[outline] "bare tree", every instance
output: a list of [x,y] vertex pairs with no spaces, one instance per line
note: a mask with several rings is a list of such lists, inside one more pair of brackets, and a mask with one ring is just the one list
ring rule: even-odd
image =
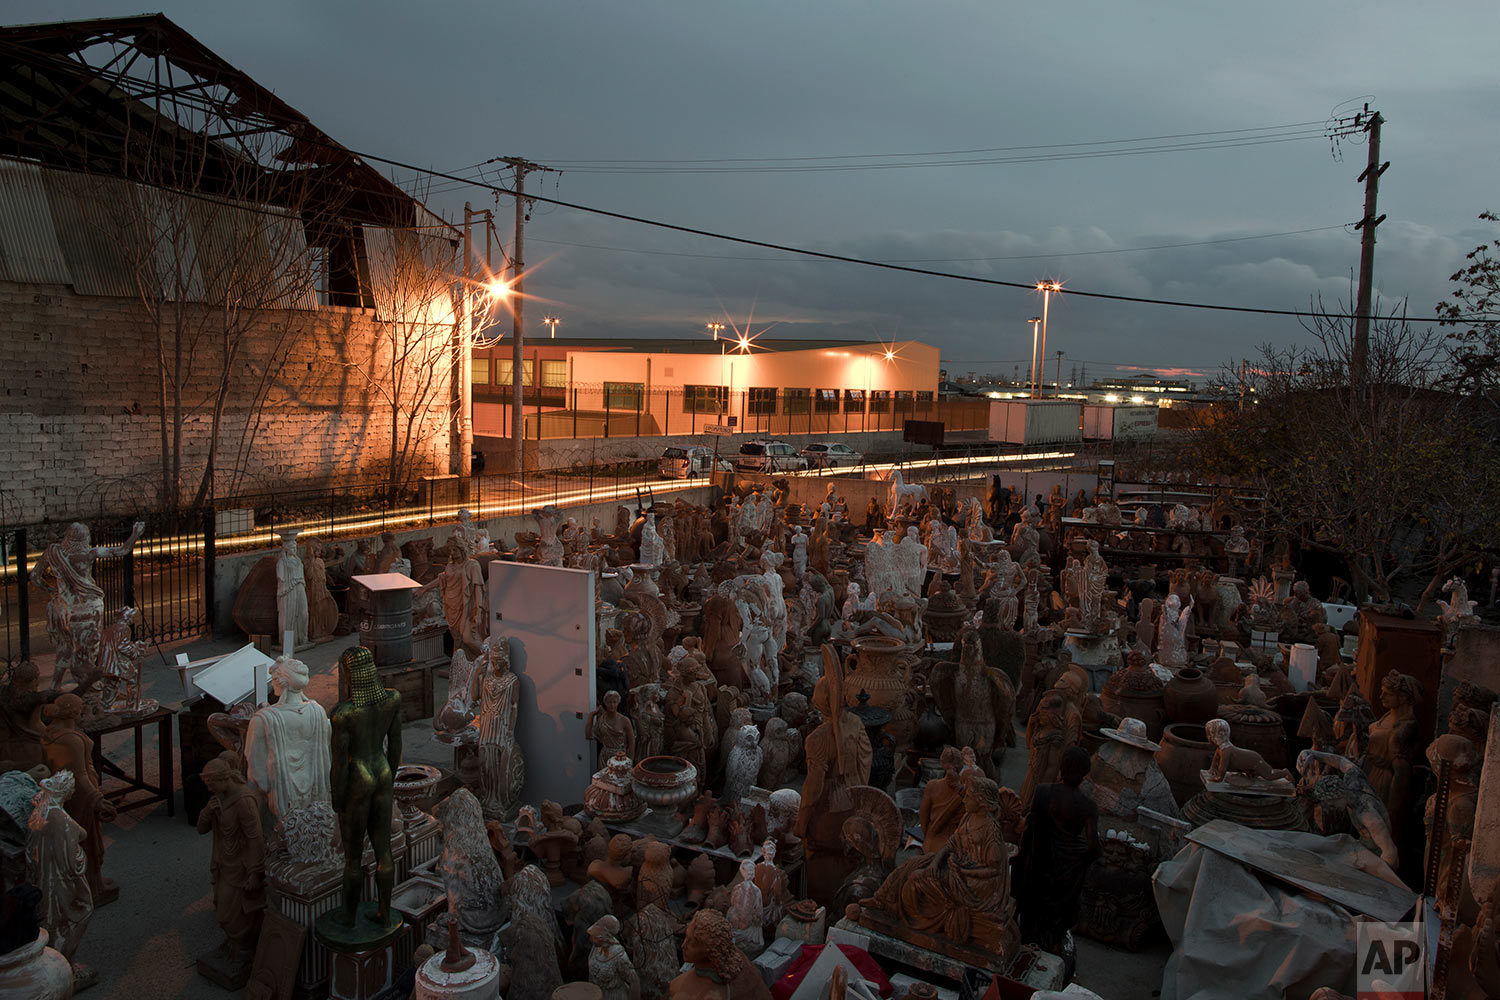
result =
[[1407,323],[1403,306],[1379,314],[1371,324],[1366,392],[1355,393],[1349,378],[1353,341],[1353,321],[1327,311],[1318,300],[1315,318],[1304,324],[1310,338],[1306,346],[1260,348],[1260,358],[1245,373],[1245,403],[1224,401],[1194,433],[1194,452],[1207,471],[1257,486],[1267,497],[1267,530],[1286,532],[1307,547],[1335,554],[1348,566],[1357,595],[1388,601],[1402,580],[1424,581],[1424,602],[1448,576],[1496,545],[1500,527],[1500,481],[1493,442],[1470,434],[1465,415],[1471,401],[1442,387],[1445,354],[1440,334]]

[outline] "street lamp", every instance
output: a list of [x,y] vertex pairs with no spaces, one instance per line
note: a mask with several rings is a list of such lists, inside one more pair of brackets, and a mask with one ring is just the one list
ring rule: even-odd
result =
[[1030,377],[1031,398],[1035,398],[1037,394],[1038,339],[1038,333],[1042,318],[1034,316],[1027,321],[1033,326],[1033,350]]
[[[1060,282],[1053,281],[1040,281],[1035,285],[1036,289],[1043,292],[1044,298],[1044,309],[1041,324],[1041,334],[1039,358],[1043,359],[1042,364],[1044,365],[1046,349],[1047,318],[1050,301],[1050,294],[1055,291],[1060,292],[1062,287]],[[1038,392],[1040,393],[1042,375],[1039,369],[1038,376]]]
[[725,325],[721,323],[710,322],[705,325],[715,341],[719,341],[719,333],[725,329]]
[[549,327],[551,335],[551,339],[555,339],[556,333],[556,328],[560,323],[560,318],[553,316],[548,316],[543,318],[542,322]]

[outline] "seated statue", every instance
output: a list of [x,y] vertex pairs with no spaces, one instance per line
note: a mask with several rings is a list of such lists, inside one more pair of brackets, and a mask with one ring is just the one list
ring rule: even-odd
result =
[[871,899],[863,900],[862,922],[872,910],[911,929],[979,948],[1009,960],[1019,943],[1010,888],[1010,853],[999,827],[1000,796],[997,783],[978,774],[969,779],[964,795],[965,815],[949,840],[938,852],[913,857],[896,868]]

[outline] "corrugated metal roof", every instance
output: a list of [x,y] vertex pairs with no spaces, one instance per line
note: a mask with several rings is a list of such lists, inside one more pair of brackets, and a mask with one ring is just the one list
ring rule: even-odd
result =
[[71,284],[71,277],[58,241],[42,178],[41,168],[36,164],[8,158],[0,158],[0,276],[10,281],[61,284]]
[[138,247],[152,251],[159,294],[168,301],[203,301],[203,284],[196,263],[198,252],[197,238],[189,219],[187,200],[162,190],[132,184],[139,232]]
[[454,310],[449,291],[452,271],[457,262],[458,253],[451,240],[427,232],[366,226],[363,230],[370,279],[377,315],[382,319],[434,325],[452,324],[454,317]]
[[130,183],[118,178],[89,176],[65,171],[45,170],[43,174],[56,234],[76,291],[87,295],[133,297],[139,294],[136,270],[124,251],[124,235],[140,227]]

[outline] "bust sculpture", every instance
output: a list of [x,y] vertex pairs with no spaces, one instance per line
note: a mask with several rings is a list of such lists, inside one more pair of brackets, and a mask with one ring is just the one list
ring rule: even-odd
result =
[[279,700],[258,710],[251,718],[244,738],[248,782],[259,794],[271,818],[274,837],[272,847],[284,847],[293,862],[325,861],[333,856],[335,823],[329,783],[331,726],[322,707],[303,693],[309,682],[309,670],[304,662],[283,654],[271,666],[271,684]]
[[[395,872],[390,843],[393,801],[393,779],[402,757],[401,698],[398,692],[381,687],[373,654],[368,648],[355,645],[342,654],[338,665],[348,679],[349,700],[338,702],[331,716],[332,742],[331,792],[343,839],[345,859],[341,907],[317,919],[317,933],[324,941],[354,946],[387,940],[399,929],[402,920],[390,907]],[[364,874],[362,858],[367,837],[376,859],[377,901],[360,906]]]
[[693,917],[688,926],[682,949],[682,959],[692,967],[673,978],[668,987],[667,998],[674,1000],[770,1000],[770,993],[757,970],[734,944],[730,926],[725,916],[714,909],[700,909]]

